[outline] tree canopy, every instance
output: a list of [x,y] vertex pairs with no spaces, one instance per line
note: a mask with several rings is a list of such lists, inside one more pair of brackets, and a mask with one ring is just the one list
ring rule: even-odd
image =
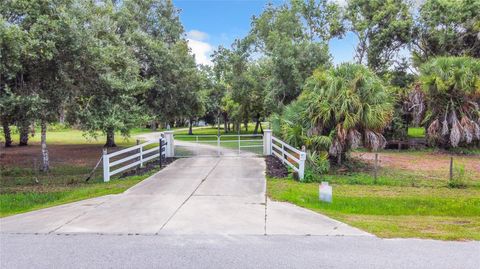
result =
[[421,66],[421,73],[420,80],[422,84],[423,98],[417,102],[426,102],[426,107],[425,111],[418,111],[423,117],[424,124],[428,127],[427,135],[431,142],[437,145],[445,147],[456,147],[462,144],[471,144],[480,140],[480,60],[466,57],[440,57],[431,60]]

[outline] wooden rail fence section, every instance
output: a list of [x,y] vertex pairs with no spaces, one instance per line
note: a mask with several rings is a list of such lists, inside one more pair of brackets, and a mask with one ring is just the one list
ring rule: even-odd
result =
[[142,168],[146,162],[150,161],[157,158],[159,159],[160,165],[166,154],[167,140],[162,136],[158,142],[154,141],[150,141],[134,146],[111,153],[107,153],[107,149],[104,149],[103,156],[103,176],[104,182],[110,181],[111,176],[127,170],[139,167]]
[[270,130],[265,130],[264,137],[264,155],[273,155],[280,159],[282,163],[287,165],[297,172],[300,180],[304,178],[305,165],[306,157],[306,151],[297,149],[296,148],[273,136]]

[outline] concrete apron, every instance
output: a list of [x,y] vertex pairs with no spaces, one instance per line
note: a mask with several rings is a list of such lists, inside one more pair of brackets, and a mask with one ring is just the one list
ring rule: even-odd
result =
[[122,194],[105,196],[17,215],[0,219],[0,232],[5,233],[50,233],[61,234],[84,233],[109,234],[231,234],[254,235],[330,235],[371,236],[365,232],[311,211],[286,203],[270,201],[266,197],[265,163],[263,158],[241,157],[205,158],[179,159],[161,171],[131,188]]

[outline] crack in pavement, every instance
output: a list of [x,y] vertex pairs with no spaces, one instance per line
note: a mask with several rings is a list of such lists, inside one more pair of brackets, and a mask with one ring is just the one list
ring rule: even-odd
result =
[[87,210],[74,217],[68,221],[56,228],[48,232],[47,234],[55,233],[56,231],[60,229],[66,225],[70,224],[71,223],[75,220],[85,215],[90,211],[102,205],[108,201],[111,200],[112,197],[109,197],[107,200],[100,203],[93,207],[93,209]]
[[166,221],[162,226],[155,234],[158,234],[173,218],[177,213],[190,199],[195,193],[198,189],[206,180],[210,175],[215,168],[217,167],[220,162],[220,157],[212,168],[208,173],[196,187],[193,191],[173,213]]

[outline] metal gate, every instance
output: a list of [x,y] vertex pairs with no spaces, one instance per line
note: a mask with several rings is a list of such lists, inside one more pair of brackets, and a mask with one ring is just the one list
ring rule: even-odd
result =
[[174,149],[175,157],[211,156],[259,156],[264,154],[264,140],[262,134],[247,134],[243,135],[238,135],[174,135]]

